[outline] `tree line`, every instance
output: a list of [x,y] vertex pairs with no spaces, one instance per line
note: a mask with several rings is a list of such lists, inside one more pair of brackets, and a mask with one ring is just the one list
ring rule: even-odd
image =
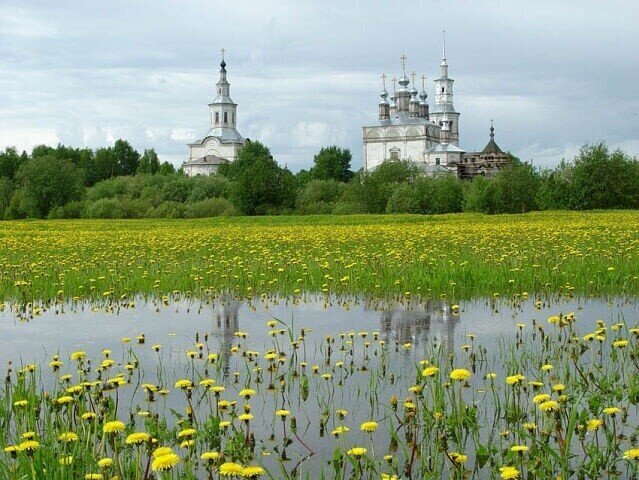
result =
[[28,154],[9,147],[0,153],[0,219],[42,218],[195,218],[225,215],[394,213],[436,214],[461,212],[504,213],[520,213],[536,210],[639,209],[639,161],[621,150],[612,151],[603,143],[584,145],[573,161],[563,161],[555,168],[538,170],[516,158],[493,178],[476,177],[472,180],[459,180],[453,175],[423,176],[413,163],[402,161],[383,162],[374,172],[351,171],[351,151],[334,146],[322,148],[315,157],[313,166],[296,174],[278,165],[268,148],[259,142],[250,142],[244,146],[235,162],[220,166],[219,174],[208,177],[187,177],[167,162],[161,163],[153,149],[138,153],[127,141],[119,140],[111,147],[97,149],[37,146]]

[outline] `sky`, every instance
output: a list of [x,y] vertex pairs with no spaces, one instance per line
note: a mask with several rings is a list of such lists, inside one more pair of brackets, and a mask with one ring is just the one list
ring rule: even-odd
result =
[[401,74],[400,56],[407,55],[407,71],[428,76],[429,104],[434,97],[432,80],[438,76],[443,29],[450,76],[455,79],[455,107],[460,113],[460,146],[467,151],[479,150],[487,143],[490,120],[494,119],[497,144],[520,158],[550,168],[563,159],[572,160],[583,144],[603,141],[636,157],[639,150],[639,1],[492,0],[366,1],[301,0],[221,1],[158,0],[148,1],[48,1],[0,0],[0,149],[10,145],[29,152],[34,145],[43,144],[96,148],[111,145],[119,138],[127,139],[138,151],[153,147],[161,158],[178,166],[188,157],[187,143],[201,138],[209,128],[208,104],[214,99],[221,52],[224,47],[232,98],[238,105],[238,129],[243,136],[267,144],[277,161],[295,171],[312,166],[313,158],[322,146],[335,145],[352,150],[354,170],[362,167],[362,126],[376,122],[382,72],[390,77]]

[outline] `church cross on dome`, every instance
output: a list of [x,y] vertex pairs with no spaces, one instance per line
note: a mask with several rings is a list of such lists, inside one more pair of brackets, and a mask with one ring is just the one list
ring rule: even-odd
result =
[[403,54],[400,58],[400,59],[402,63],[402,69],[405,76],[405,65],[407,58],[405,54]]
[[387,77],[385,73],[384,72],[381,76],[381,77],[383,84],[383,89],[385,92],[386,88],[386,79]]

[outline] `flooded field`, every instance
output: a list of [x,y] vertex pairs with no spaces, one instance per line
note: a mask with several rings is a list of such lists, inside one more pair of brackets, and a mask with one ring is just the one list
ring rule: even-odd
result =
[[3,426],[5,455],[2,478],[25,478],[23,472],[55,471],[53,478],[240,478],[551,478],[634,478],[637,474],[637,434],[639,309],[633,300],[619,297],[607,302],[595,299],[493,301],[484,299],[452,305],[444,301],[390,303],[310,295],[294,301],[218,299],[214,302],[143,300],[86,304],[77,302],[13,312],[9,305],[0,315],[0,360],[7,368],[0,420]]

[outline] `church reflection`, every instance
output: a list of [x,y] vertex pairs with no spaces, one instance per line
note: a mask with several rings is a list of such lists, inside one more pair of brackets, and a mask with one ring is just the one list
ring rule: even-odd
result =
[[[376,304],[365,302],[363,306],[365,310],[379,312],[379,322],[380,335],[389,345],[396,342],[400,344],[411,343],[416,347],[424,349],[428,346],[441,347],[452,353],[455,347],[455,329],[459,322],[459,316],[453,313],[449,303],[441,301],[430,301],[425,303],[412,302],[407,304],[394,304],[382,306]],[[239,321],[240,307],[245,303],[229,296],[220,299],[214,304],[212,312],[212,328],[211,335],[217,339],[219,348],[218,353],[224,375],[230,375],[230,351],[237,339],[234,334],[240,330]],[[352,318],[344,318],[346,324],[351,322]],[[349,315],[357,315],[354,311]]]
[[417,346],[426,346],[429,342],[434,345],[439,346],[451,352],[454,350],[455,329],[459,321],[458,315],[453,315],[449,303],[432,301],[424,304],[410,304],[406,305],[396,304],[381,310],[380,327],[381,332],[387,342],[396,341],[402,344],[410,342]]
[[219,343],[219,353],[221,358],[219,360],[222,364],[222,370],[225,377],[230,373],[230,352],[235,338],[234,333],[239,331],[239,310],[242,303],[236,300],[231,297],[227,297],[216,303],[213,310],[213,324],[212,335],[218,339]]

